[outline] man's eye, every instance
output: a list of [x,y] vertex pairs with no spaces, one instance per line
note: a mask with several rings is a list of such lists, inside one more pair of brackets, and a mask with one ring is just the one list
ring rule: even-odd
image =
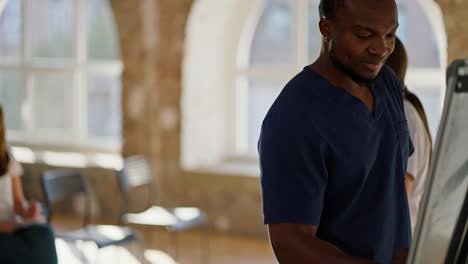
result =
[[387,35],[388,40],[389,39],[392,39],[396,37],[396,35],[394,34],[391,34]]
[[363,39],[367,39],[371,37],[371,35],[369,34],[356,34],[357,37]]

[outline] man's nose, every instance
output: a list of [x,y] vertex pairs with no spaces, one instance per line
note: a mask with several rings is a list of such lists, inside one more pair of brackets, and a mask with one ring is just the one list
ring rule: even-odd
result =
[[371,54],[376,56],[383,57],[387,54],[389,50],[389,46],[386,40],[384,39],[377,39],[375,40],[374,40],[368,49]]

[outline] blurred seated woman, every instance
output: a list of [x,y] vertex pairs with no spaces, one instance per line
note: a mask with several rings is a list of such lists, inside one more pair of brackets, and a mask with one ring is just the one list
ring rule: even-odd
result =
[[57,258],[55,246],[55,239],[52,231],[49,226],[45,224],[40,214],[40,208],[38,202],[29,202],[25,200],[20,177],[23,173],[21,165],[15,160],[10,149],[6,143],[4,122],[2,109],[0,105],[0,263],[44,263],[52,264],[57,263]]

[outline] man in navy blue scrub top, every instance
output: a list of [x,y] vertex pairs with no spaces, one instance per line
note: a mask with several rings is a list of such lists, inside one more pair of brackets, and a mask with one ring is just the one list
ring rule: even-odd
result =
[[263,121],[259,144],[264,221],[268,228],[271,244],[276,257],[280,263],[326,263],[405,263],[411,240],[411,230],[408,203],[405,188],[405,175],[408,157],[413,151],[404,112],[401,84],[392,71],[384,65],[386,58],[393,52],[398,24],[397,8],[394,0],[322,0],[319,8],[320,18],[319,27],[323,38],[321,54],[314,63],[306,67],[287,84],[273,104]]

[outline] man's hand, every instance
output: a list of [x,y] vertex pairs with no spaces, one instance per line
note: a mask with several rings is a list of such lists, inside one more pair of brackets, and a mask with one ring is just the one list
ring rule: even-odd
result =
[[393,264],[404,264],[408,261],[407,260],[409,252],[409,249],[407,249],[399,248],[401,249],[397,249],[393,258],[392,263]]

